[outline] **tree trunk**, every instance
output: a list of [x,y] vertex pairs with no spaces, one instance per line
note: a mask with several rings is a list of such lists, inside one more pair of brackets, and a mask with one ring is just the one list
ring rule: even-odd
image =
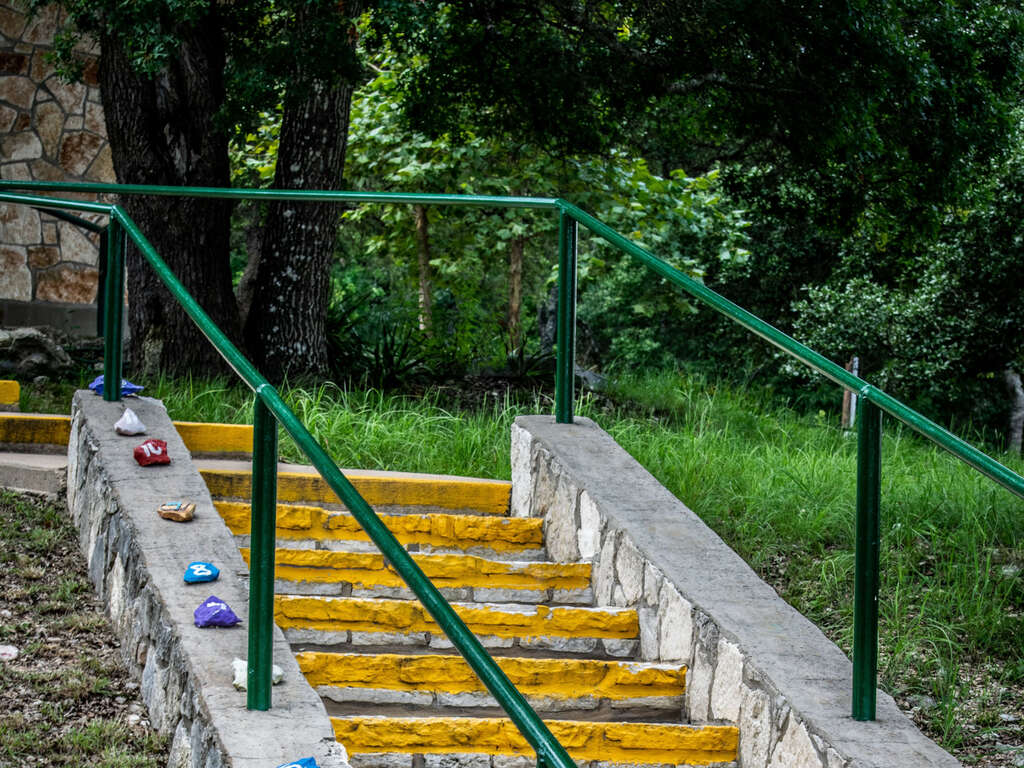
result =
[[[102,96],[117,181],[128,184],[229,186],[227,135],[215,127],[214,116],[224,100],[223,74],[226,55],[219,22],[209,19],[183,31],[181,48],[165,69],[152,77],[135,72],[116,37],[103,35],[100,71]],[[237,340],[239,328],[229,266],[230,202],[205,199],[126,196],[120,202],[184,285],[229,337]],[[126,356],[135,376],[149,377],[158,371],[209,373],[226,369],[220,357],[164,287],[135,247],[129,247],[126,259],[130,338]]]
[[[279,381],[289,374],[323,376],[328,372],[325,327],[330,282],[329,272],[341,207],[336,203],[306,203],[282,201],[269,204],[266,216],[252,304],[246,321],[245,338],[260,370],[273,381]],[[273,187],[284,189],[340,189],[343,175],[351,97],[356,83],[343,76],[330,83],[312,75],[301,58],[296,61],[296,71],[286,97]],[[355,3],[347,3],[344,11],[355,17],[360,12]],[[297,24],[309,23],[307,17],[298,19]],[[348,44],[355,46],[354,35]]]
[[523,263],[525,243],[525,238],[520,236],[513,239],[509,245],[509,271],[508,275],[509,289],[509,297],[507,323],[511,353],[517,353],[521,356],[522,345],[521,318],[523,279]]
[[1022,447],[1022,433],[1024,433],[1024,387],[1019,373],[1009,368],[1004,371],[1004,379],[1010,401],[1010,412],[1008,420],[1008,445],[1010,451],[1020,454]]
[[416,204],[414,208],[417,237],[420,322],[420,329],[429,337],[432,332],[432,283],[430,267],[429,225],[426,207]]

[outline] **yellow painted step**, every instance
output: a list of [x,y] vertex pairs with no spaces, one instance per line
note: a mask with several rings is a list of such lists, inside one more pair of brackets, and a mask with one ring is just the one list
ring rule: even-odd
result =
[[[600,760],[608,763],[643,764],[702,765],[731,762],[737,759],[738,729],[731,726],[692,726],[610,722],[606,723],[548,720],[545,724],[574,760]],[[535,755],[533,751],[510,720],[494,718],[424,718],[342,717],[332,719],[336,739],[351,753],[477,753],[511,755]]]
[[[533,562],[521,563],[489,560],[469,555],[413,554],[413,558],[436,587],[479,587],[516,590],[583,589],[589,585],[591,572],[590,563],[571,563]],[[280,580],[328,583],[344,582],[367,587],[405,587],[405,582],[383,556],[379,554],[277,548],[275,555],[275,577]],[[249,549],[241,548],[243,559],[249,562]]]
[[15,409],[19,406],[20,392],[20,385],[17,381],[7,380],[0,380],[0,410],[10,410]]
[[67,446],[70,434],[70,417],[58,415],[46,415],[11,413],[0,413],[0,443],[47,445]]
[[[66,446],[70,435],[70,417],[62,415],[0,413],[0,443],[11,443]],[[210,453],[214,452],[237,453],[251,452],[252,442],[252,427],[248,425],[212,424],[189,422],[173,422],[190,453]]]
[[[524,695],[565,700],[586,696],[617,701],[654,697],[678,697],[685,693],[685,666],[601,660],[498,657],[496,663]],[[485,688],[468,664],[459,656],[303,652],[295,655],[300,667],[310,685],[346,688],[365,688],[410,691],[426,690],[449,693],[485,692]]]
[[[402,545],[414,544],[445,548],[472,549],[480,546],[502,552],[539,548],[543,547],[543,521],[539,519],[490,517],[438,513],[426,514],[387,515],[382,519]],[[293,540],[370,541],[369,537],[351,514],[327,511],[320,507],[280,504],[277,509],[277,539]],[[214,505],[234,535],[247,535],[250,531],[251,507],[247,503],[218,501]]]
[[[480,514],[508,515],[511,486],[509,482],[469,478],[432,476],[397,473],[366,472],[359,470],[346,470],[345,475],[371,506],[425,507],[458,510],[472,510]],[[278,500],[284,502],[316,502],[337,504],[341,502],[324,480],[318,474],[281,472],[278,478]],[[200,469],[212,496],[230,499],[251,499],[251,473]]]
[[[475,634],[507,638],[558,637],[590,637],[614,639],[632,639],[638,636],[638,617],[633,609],[558,607],[539,605],[508,606],[452,603],[455,612]],[[437,634],[442,632],[421,603],[413,601],[370,598],[317,597],[278,595],[275,599],[275,621],[282,630],[305,629],[326,632],[344,631],[382,633],[403,633],[426,632]]]

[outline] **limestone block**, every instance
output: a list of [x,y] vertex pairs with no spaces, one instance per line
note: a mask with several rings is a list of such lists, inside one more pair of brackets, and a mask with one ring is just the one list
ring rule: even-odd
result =
[[60,139],[64,121],[64,115],[58,104],[52,101],[37,105],[35,112],[35,120],[36,130],[43,147],[44,154],[50,158],[56,158],[58,149],[60,145]]
[[575,637],[540,636],[528,638],[521,638],[518,645],[524,649],[541,649],[569,653],[591,653],[596,649],[598,642],[597,638]]
[[0,205],[0,241],[6,244],[29,245],[38,244],[41,240],[41,231],[39,213],[26,206],[10,204]]
[[42,181],[67,181],[67,176],[62,169],[44,159],[40,158],[35,160],[28,164],[32,179]]
[[75,132],[82,131],[84,127],[84,117],[80,114],[76,114],[67,117],[64,125],[64,129],[69,132]]
[[168,755],[167,768],[192,768],[192,757],[190,735],[190,726],[187,726],[184,719],[180,719],[173,735]]
[[28,25],[19,37],[23,42],[35,44],[50,44],[58,27],[59,15],[59,8],[53,4],[48,4],[28,19]]
[[15,163],[7,163],[0,166],[0,178],[7,180],[16,180],[21,181],[32,180],[32,176],[29,170],[29,165],[20,161]]
[[655,661],[659,659],[659,633],[660,619],[657,609],[642,604],[638,609],[638,616],[640,641],[640,658],[645,661]]
[[624,658],[633,657],[636,653],[638,647],[639,641],[635,639],[615,639],[607,638],[602,640],[603,649],[607,655],[618,658]]
[[812,743],[805,726],[794,717],[790,716],[787,726],[772,755],[768,768],[824,768],[823,761]]
[[472,591],[472,598],[466,597],[447,598],[464,601],[470,599],[479,602],[506,603],[539,603],[547,601],[547,593],[543,590],[510,589],[475,587]]
[[473,753],[449,753],[445,754],[424,754],[424,768],[490,768],[490,755]]
[[324,686],[317,686],[316,691],[322,697],[342,704],[351,703],[389,704],[416,706],[433,706],[433,694],[421,691],[404,691],[384,689]]
[[493,755],[491,759],[492,768],[534,768],[535,764],[535,760],[532,756],[520,755]]
[[97,154],[95,159],[88,169],[85,175],[87,179],[99,182],[108,182],[112,183],[116,181],[116,176],[113,167],[112,154],[109,144],[105,144]]
[[65,262],[73,262],[95,266],[98,261],[98,238],[94,235],[86,232],[80,228],[68,222],[61,222],[59,226],[61,255],[61,260]]
[[[545,525],[544,536],[550,558],[556,562],[575,562],[579,561],[577,515],[578,491],[564,472],[559,472],[556,476],[554,495],[544,509]],[[538,499],[538,503],[543,504],[543,499]]]
[[584,489],[580,494],[579,506],[580,516],[580,525],[577,536],[579,556],[581,560],[591,560],[598,552],[600,548],[600,542],[602,522],[601,514],[589,493]]
[[772,738],[771,698],[763,691],[744,688],[738,724],[740,741],[739,746],[740,764],[744,766],[753,766],[760,768],[767,765]]
[[60,259],[60,253],[58,248],[50,246],[32,246],[27,249],[28,259],[28,265],[34,269],[44,269],[57,263]]
[[74,264],[63,263],[41,273],[38,278],[35,297],[39,300],[64,303],[87,304],[95,302],[98,285],[98,272],[95,268]]
[[62,107],[66,115],[83,114],[85,98],[87,87],[81,83],[69,84],[63,82],[55,75],[44,81],[44,85]]
[[591,585],[581,589],[556,589],[552,590],[551,602],[557,604],[590,605],[594,604],[594,593]]
[[349,755],[349,764],[354,768],[411,768],[414,756],[409,753],[358,753]]
[[21,301],[31,301],[32,285],[31,273],[28,267],[26,249],[19,246],[0,246],[0,299],[9,299]]
[[32,55],[30,74],[31,78],[37,82],[41,82],[51,76],[55,71],[53,64],[48,59],[48,51],[44,49],[36,49]]
[[688,707],[691,719],[698,722],[712,719],[711,707],[711,688],[717,664],[718,628],[709,618],[701,614],[697,621],[697,640],[694,647],[693,660],[689,667],[687,686],[687,695]]
[[720,637],[718,644],[717,660],[711,697],[711,713],[714,720],[722,720],[735,723],[738,719],[742,698],[743,668],[743,656],[738,646]]
[[[350,642],[354,645],[362,646],[385,645],[404,645],[419,646],[426,645],[428,640],[428,634],[423,632],[409,633],[395,633],[352,631]],[[318,641],[323,645],[333,644],[331,640],[326,638],[332,635],[345,633],[321,632],[313,631],[323,639]]]
[[511,428],[511,477],[512,483],[510,503],[510,513],[512,517],[531,517],[531,491],[533,486],[532,467],[532,439],[530,433],[514,424]]
[[66,134],[61,144],[59,158],[59,164],[69,174],[79,176],[83,175],[96,158],[105,141],[97,135],[82,131]]
[[835,749],[828,747],[826,756],[828,768],[848,768],[849,764]]
[[439,692],[437,696],[437,702],[439,706],[446,707],[468,708],[481,707],[495,707],[499,706],[498,702],[490,695],[485,692],[465,692],[455,693]]
[[9,133],[15,121],[18,116],[18,112],[6,106],[0,105],[0,133]]
[[594,566],[593,580],[596,604],[600,606],[611,605],[615,583],[614,565],[616,544],[619,534],[618,530],[606,530],[599,557]]
[[27,15],[7,7],[0,7],[0,33],[13,40],[17,40],[21,38],[22,33],[27,23]]
[[650,607],[655,607],[659,605],[660,593],[664,576],[659,569],[645,561],[644,566],[644,585],[643,604]]
[[30,109],[34,101],[37,88],[36,83],[28,77],[20,76],[5,76],[0,78],[0,100],[5,101],[12,105],[24,110]]
[[0,144],[0,148],[6,160],[29,160],[40,157],[43,152],[42,144],[34,132],[22,132],[5,137]]
[[692,607],[689,602],[682,598],[672,584],[666,581],[662,585],[659,597],[658,611],[660,620],[658,643],[658,659],[662,661],[688,661],[692,655],[693,629]]
[[635,605],[640,599],[643,593],[644,573],[644,559],[630,538],[624,535],[621,541],[615,556],[615,570],[618,583],[622,589],[624,601],[621,605],[628,606]]

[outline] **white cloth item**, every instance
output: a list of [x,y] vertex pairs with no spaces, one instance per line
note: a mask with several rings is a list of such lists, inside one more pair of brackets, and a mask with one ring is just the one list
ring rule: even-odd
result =
[[125,435],[136,435],[145,434],[146,430],[145,426],[131,408],[126,408],[122,416],[115,424],[115,430],[118,434]]

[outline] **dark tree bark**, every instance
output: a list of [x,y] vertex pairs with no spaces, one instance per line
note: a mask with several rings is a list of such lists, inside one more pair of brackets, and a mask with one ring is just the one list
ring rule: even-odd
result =
[[420,329],[430,336],[432,332],[432,284],[430,262],[429,221],[426,208],[422,205],[414,205],[417,239],[419,302],[419,317]]
[[1008,449],[1020,455],[1022,447],[1022,432],[1024,432],[1024,387],[1019,373],[1013,369],[1007,368],[1004,372],[1004,379],[1010,404],[1010,411],[1007,426]]
[[[229,186],[227,135],[216,129],[213,118],[224,98],[225,49],[220,24],[211,19],[181,31],[181,48],[164,70],[152,77],[134,71],[118,38],[103,34],[100,71],[102,96],[117,181],[128,184]],[[127,196],[120,202],[184,285],[231,339],[238,339],[237,309],[232,290],[229,262],[230,202],[203,199]],[[135,376],[149,376],[158,371],[207,373],[225,368],[220,357],[160,282],[136,248],[129,247],[126,261],[130,338],[126,354]]]
[[521,309],[522,305],[523,277],[523,267],[525,239],[522,235],[510,241],[509,246],[509,270],[508,274],[509,288],[509,297],[507,323],[510,347],[510,351],[522,357]]
[[[339,204],[283,202],[268,205],[252,303],[245,323],[245,338],[259,368],[270,380],[279,381],[288,373],[321,376],[328,372],[325,327],[329,287],[329,270],[340,212]],[[273,186],[284,189],[337,189],[341,187],[352,93],[357,83],[341,75],[329,82],[316,75],[299,56],[286,98]],[[358,3],[347,3],[344,11],[354,18],[359,12]],[[310,17],[300,13],[297,25],[313,23]],[[348,45],[356,46],[354,31]]]

